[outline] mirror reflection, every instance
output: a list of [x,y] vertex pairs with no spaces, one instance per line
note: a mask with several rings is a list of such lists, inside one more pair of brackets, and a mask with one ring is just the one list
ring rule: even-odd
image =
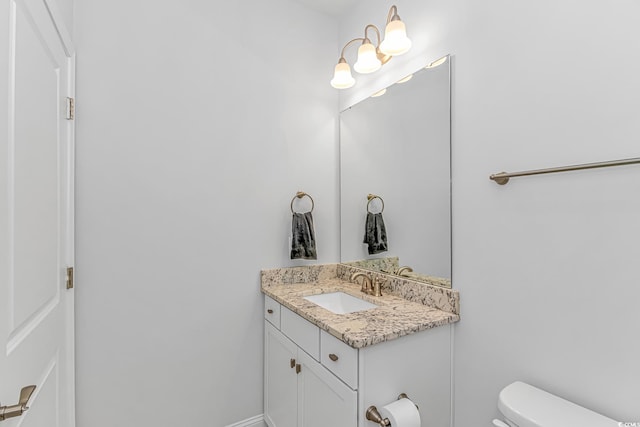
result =
[[370,97],[342,112],[340,116],[341,203],[341,262],[410,278],[442,286],[451,286],[450,108],[450,61],[448,56],[413,74],[410,79],[392,85],[380,96]]

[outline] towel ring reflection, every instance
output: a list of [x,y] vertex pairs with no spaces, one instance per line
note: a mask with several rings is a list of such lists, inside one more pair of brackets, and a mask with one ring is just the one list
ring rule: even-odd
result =
[[311,200],[311,210],[308,212],[312,212],[314,208],[314,201],[312,197],[308,194],[304,192],[298,191],[294,197],[291,201],[290,207],[292,213],[296,213],[295,212],[293,208],[293,205],[296,198],[300,199],[306,196],[307,197]]
[[368,194],[367,198],[368,200],[367,207],[367,211],[368,213],[372,213],[369,208],[371,203],[374,199],[379,199],[381,202],[382,206],[380,212],[381,214],[384,210],[384,206],[385,207],[384,201],[380,196],[372,194]]

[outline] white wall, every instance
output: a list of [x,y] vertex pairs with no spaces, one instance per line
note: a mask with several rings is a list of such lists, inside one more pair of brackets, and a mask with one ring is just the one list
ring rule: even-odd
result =
[[[320,263],[338,260],[337,150],[335,135],[336,94],[327,83],[339,53],[336,45],[359,35],[368,21],[382,26],[389,2],[361,2],[338,31],[330,19],[283,0],[270,2],[246,1],[215,5],[197,0],[135,2],[86,0],[75,4],[78,57],[77,333],[78,426],[112,426],[116,406],[119,426],[226,425],[262,412],[262,328],[258,273],[259,268],[295,264],[287,259],[288,203],[299,188],[315,196]],[[456,327],[456,427],[486,425],[494,415],[497,391],[514,379],[523,379],[622,421],[639,421],[640,378],[637,303],[640,296],[638,260],[638,166],[515,180],[501,188],[486,178],[497,172],[637,156],[640,59],[637,54],[639,4],[631,1],[589,2],[544,0],[533,3],[492,0],[488,2],[399,0],[397,4],[415,45],[410,55],[398,58],[342,98],[343,107],[404,75],[429,59],[453,53],[453,159],[454,201],[453,282],[462,295],[462,320]]]
[[196,0],[110,1],[84,0],[76,4],[78,66],[77,99],[77,401],[79,426],[145,426],[224,426],[262,413],[263,298],[259,291],[259,269],[308,263],[288,260],[289,202],[298,189],[314,196],[319,262],[335,262],[339,256],[336,114],[339,96],[327,83],[337,42],[337,21],[287,0],[212,2]]
[[74,20],[74,0],[54,0],[51,2],[47,2],[50,6],[54,4],[60,14],[62,21],[65,25],[67,30],[72,38],[73,40]]
[[[396,58],[373,78],[359,78],[358,86],[341,95],[342,108],[412,71],[418,62],[453,53],[453,286],[461,291],[462,319],[455,332],[455,427],[487,426],[496,414],[496,399],[500,388],[519,378],[621,421],[640,421],[640,366],[637,362],[640,352],[638,304],[640,297],[639,242],[640,167],[636,166],[516,179],[503,188],[488,180],[490,173],[637,157],[640,131],[640,58],[638,52],[640,4],[634,1],[592,2],[543,0],[536,2],[490,1],[400,0],[396,2],[415,46],[410,54]],[[341,22],[340,43],[358,36],[369,21],[382,26],[390,3],[363,1]]]

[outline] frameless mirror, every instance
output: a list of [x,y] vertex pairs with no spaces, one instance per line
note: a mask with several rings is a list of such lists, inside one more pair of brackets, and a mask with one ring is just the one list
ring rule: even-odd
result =
[[410,278],[442,286],[451,286],[451,237],[450,60],[447,56],[418,71],[407,81],[390,86],[382,96],[370,97],[340,113],[341,229],[341,262]]

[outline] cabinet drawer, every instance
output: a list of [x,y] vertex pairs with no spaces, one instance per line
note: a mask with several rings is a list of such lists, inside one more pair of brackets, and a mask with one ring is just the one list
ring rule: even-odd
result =
[[285,307],[281,307],[281,331],[312,357],[319,362],[320,339],[319,332],[319,328],[301,317]]
[[267,320],[277,328],[280,329],[281,323],[281,305],[277,302],[271,298],[265,295],[264,312],[264,316],[266,320]]
[[358,377],[358,350],[349,346],[340,340],[334,337],[325,331],[321,331],[321,355],[320,360],[322,364],[353,389],[357,389]]

